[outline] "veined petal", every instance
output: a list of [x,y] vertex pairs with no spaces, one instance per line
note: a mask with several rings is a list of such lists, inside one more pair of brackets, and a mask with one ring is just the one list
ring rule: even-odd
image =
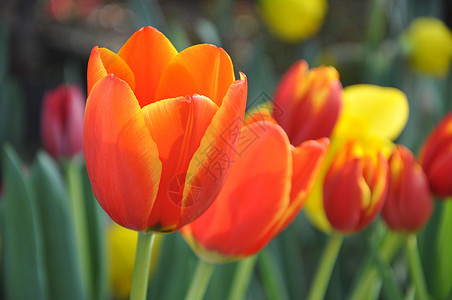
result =
[[125,227],[136,230],[146,230],[148,218],[157,194],[162,167],[156,144],[152,139],[146,126],[145,121],[137,100],[127,83],[111,75],[102,79],[94,85],[87,101],[84,124],[84,149],[87,168],[95,196],[100,204],[115,222]]
[[229,88],[234,81],[233,65],[229,56],[222,48],[207,44],[200,44],[188,48],[177,54],[169,63],[163,74],[157,89],[155,99],[159,100],[163,99],[196,94],[204,95],[220,106]]
[[109,50],[105,48],[98,48],[96,45],[92,50],[88,63],[87,77],[88,91],[88,95],[96,82],[105,77],[109,74],[113,74],[117,77],[127,82],[132,90],[136,89],[135,88],[135,79],[134,75],[128,65],[116,54]]
[[249,131],[256,133],[256,138],[243,153],[236,155],[228,178],[220,193],[212,205],[202,216],[186,227],[190,231],[196,241],[206,249],[217,252],[229,257],[245,256],[251,254],[265,246],[269,240],[263,238],[278,221],[288,207],[289,203],[292,158],[289,140],[281,127],[264,121],[242,127],[241,136],[249,137]]
[[366,134],[388,139],[393,140],[398,137],[404,128],[408,119],[409,108],[405,94],[399,90],[394,88],[382,87],[371,85],[361,84],[344,88],[344,100],[345,100],[343,112],[338,122],[337,131],[341,132],[350,129],[349,123],[352,122],[361,128],[365,128]]
[[235,154],[242,150],[241,145],[237,143],[240,132],[246,105],[247,87],[246,76],[241,73],[241,79],[232,84],[222,102],[222,104],[209,125],[199,147],[193,156],[188,169],[186,182],[184,190],[184,202],[188,200],[195,191],[199,185],[202,185],[204,195],[209,195],[212,199],[204,199],[198,206],[183,207],[181,214],[181,226],[192,221],[208,208],[219,192],[229,173],[231,164]]
[[162,175],[157,199],[148,222],[150,228],[167,229],[171,230],[178,225],[182,207],[195,205],[202,195],[183,203],[183,190],[185,183],[185,178],[189,176],[187,172],[189,164],[217,110],[218,106],[209,99],[203,96],[195,95],[191,97],[181,97],[155,102],[143,108],[144,118],[152,138],[156,142],[163,167]]
[[[167,38],[155,28],[148,26],[139,30],[130,37],[120,50],[118,54],[128,65],[134,73],[136,85],[135,94],[139,102],[141,107],[156,101],[154,97],[157,86],[164,70],[168,63],[178,52]],[[184,96],[179,94],[173,97]]]

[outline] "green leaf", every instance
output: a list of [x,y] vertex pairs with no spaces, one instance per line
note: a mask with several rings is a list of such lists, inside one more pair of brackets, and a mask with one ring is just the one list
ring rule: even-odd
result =
[[450,238],[452,227],[452,199],[449,199],[441,204],[442,210],[442,217],[439,229],[436,236],[437,236],[436,268],[434,286],[434,290],[432,291],[438,299],[446,299],[451,292],[452,288],[452,239]]
[[42,238],[39,221],[34,199],[34,195],[29,184],[21,171],[21,163],[15,152],[11,146],[7,145],[4,148],[4,167],[3,171],[5,192],[3,205],[2,228],[3,263],[5,270],[4,279],[7,299],[48,299],[47,295],[46,274],[44,264],[44,255],[42,246]]
[[42,227],[43,241],[48,282],[49,299],[84,299],[81,281],[79,265],[76,258],[74,236],[70,212],[68,196],[56,164],[47,154],[40,152],[37,157],[32,167],[31,178],[36,197],[36,205]]
[[371,240],[371,244],[370,247],[373,258],[378,271],[383,283],[383,291],[387,299],[398,300],[402,300],[403,298],[402,293],[398,285],[394,275],[390,266],[387,260],[383,256],[380,252],[378,245],[375,240]]
[[83,166],[81,170],[83,178],[83,185],[85,205],[88,236],[90,251],[90,256],[92,276],[92,285],[93,289],[92,294],[93,299],[105,299],[107,292],[107,265],[105,244],[106,244],[104,231],[104,216],[105,214],[95,198],[93,194],[85,166]]

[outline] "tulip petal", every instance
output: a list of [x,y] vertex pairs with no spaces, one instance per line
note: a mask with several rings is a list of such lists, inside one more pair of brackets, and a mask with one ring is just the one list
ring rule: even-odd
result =
[[382,87],[371,85],[361,84],[344,88],[344,105],[343,112],[338,122],[337,131],[346,135],[345,131],[361,129],[366,131],[365,135],[372,135],[387,139],[393,140],[399,136],[405,126],[408,119],[409,108],[405,94],[399,90],[394,88]]
[[323,199],[325,212],[331,225],[336,229],[345,232],[354,232],[360,221],[362,212],[362,205],[363,197],[370,197],[370,190],[365,183],[361,173],[362,168],[360,159],[353,159],[339,170],[334,170],[330,169],[325,178],[325,183],[323,189]]
[[220,193],[210,208],[200,217],[184,229],[189,228],[195,240],[206,249],[228,256],[246,256],[264,247],[270,241],[263,238],[282,216],[289,205],[290,185],[292,158],[289,140],[281,127],[264,121],[251,124],[242,128],[241,137],[248,137],[250,132],[254,132],[257,137],[242,154],[235,156],[229,176]]
[[88,87],[88,95],[96,82],[105,77],[109,74],[113,74],[117,77],[122,79],[127,82],[132,90],[136,89],[135,88],[135,79],[134,75],[128,65],[124,61],[121,57],[109,50],[105,48],[98,48],[96,45],[92,50],[88,63],[87,79]]
[[[209,195],[210,199],[205,199],[189,207],[183,207],[181,217],[180,224],[183,225],[192,221],[208,208],[219,192],[229,173],[231,164],[236,153],[240,153],[242,148],[238,140],[239,135],[243,121],[246,103],[247,89],[247,83],[246,76],[241,73],[241,79],[232,84],[223,100],[222,104],[209,125],[199,147],[193,156],[187,172],[190,176],[186,181],[184,192],[184,203],[197,189],[200,184],[203,188],[203,193]],[[242,141],[246,145],[247,141]]]
[[[142,108],[146,105],[155,101],[155,92],[159,81],[164,70],[168,63],[178,52],[167,38],[155,28],[148,26],[139,30],[130,37],[120,50],[118,54],[128,65],[134,73],[136,85],[135,94]],[[175,96],[181,96],[181,94]]]
[[452,143],[449,143],[440,148],[437,153],[435,157],[436,159],[432,161],[427,172],[429,178],[430,186],[433,192],[440,197],[444,198],[452,195],[452,177],[449,170],[452,170]]
[[115,222],[130,229],[147,230],[147,221],[157,194],[162,167],[158,154],[157,146],[150,135],[137,100],[127,83],[111,75],[102,79],[94,85],[88,98],[85,115],[84,128],[84,149],[87,168],[95,196],[100,204]]
[[155,98],[158,100],[169,98],[199,94],[207,97],[220,106],[229,88],[234,81],[233,65],[229,56],[222,48],[207,44],[200,44],[188,48],[177,54],[169,63],[163,74],[157,89]]
[[307,198],[311,192],[317,179],[327,154],[329,144],[329,140],[327,138],[323,138],[316,141],[311,140],[303,143],[292,150],[293,156],[293,166],[292,185],[290,198],[291,200],[289,208],[282,219],[281,219],[277,229],[278,233],[289,225],[297,215],[300,210],[303,206]]
[[195,204],[199,197],[183,203],[183,190],[189,164],[217,110],[218,106],[209,99],[203,96],[196,95],[191,97],[182,97],[164,100],[153,103],[143,108],[146,124],[153,139],[156,143],[163,166],[161,181],[157,198],[148,222],[150,228],[162,230],[172,230],[178,225],[182,207]]

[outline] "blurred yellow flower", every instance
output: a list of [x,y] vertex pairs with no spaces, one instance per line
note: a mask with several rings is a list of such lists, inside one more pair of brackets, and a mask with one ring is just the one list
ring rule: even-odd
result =
[[305,212],[310,220],[316,227],[325,232],[331,231],[331,226],[326,217],[323,205],[323,184],[324,178],[336,154],[341,149],[350,141],[355,141],[359,143],[365,153],[373,158],[378,151],[382,151],[387,158],[395,145],[391,142],[398,137],[404,128],[408,119],[409,110],[407,98],[404,93],[397,89],[372,85],[361,84],[351,86],[344,88],[344,106],[340,117],[332,135],[330,147],[325,162],[312,192],[305,205]]
[[443,77],[449,72],[452,55],[452,34],[450,30],[441,20],[431,17],[421,17],[414,20],[405,33],[405,39],[407,47],[409,60],[417,71],[436,76]]
[[272,34],[273,34],[278,38],[286,42],[295,43],[305,39],[314,35],[318,32],[323,23],[327,11],[328,5],[327,0],[282,0],[278,1],[274,0],[260,0],[259,5],[260,11],[263,19]]
[[[110,284],[115,298],[120,299],[126,299],[130,296],[135,259],[135,254],[137,242],[137,231],[127,229],[113,222],[107,229],[107,244]],[[155,266],[160,252],[162,235],[156,234],[154,238],[154,244],[151,258],[150,279]]]

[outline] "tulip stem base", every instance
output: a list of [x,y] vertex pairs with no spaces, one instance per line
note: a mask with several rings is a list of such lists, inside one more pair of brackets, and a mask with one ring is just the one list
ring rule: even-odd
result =
[[416,298],[420,300],[426,300],[430,299],[427,290],[425,282],[424,274],[422,268],[418,248],[417,238],[415,234],[410,234],[407,239],[406,246],[406,251],[410,268],[411,277],[413,281],[416,291]]
[[214,269],[215,265],[207,262],[201,259],[198,259],[198,263],[188,292],[186,296],[185,300],[199,300],[203,299],[205,293],[212,274]]
[[250,282],[257,259],[258,255],[255,255],[250,257],[239,262],[234,277],[230,291],[228,300],[239,300],[244,299]]
[[133,276],[130,300],[145,300],[147,292],[152,249],[155,235],[151,233],[143,232],[138,232],[138,238],[134,269]]
[[325,248],[321,258],[320,264],[318,267],[308,295],[308,300],[323,300],[325,295],[330,278],[342,244],[343,239],[343,235],[339,234],[332,234]]

